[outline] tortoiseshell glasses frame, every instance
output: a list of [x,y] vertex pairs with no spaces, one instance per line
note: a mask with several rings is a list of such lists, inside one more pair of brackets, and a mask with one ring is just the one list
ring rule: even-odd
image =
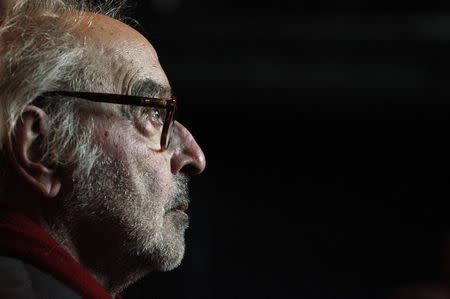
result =
[[55,97],[53,96],[71,97],[83,99],[95,102],[108,103],[136,106],[158,108],[165,109],[165,114],[163,127],[160,140],[161,151],[169,148],[176,107],[176,100],[173,96],[169,99],[156,98],[118,94],[100,93],[88,92],[66,91],[52,91],[43,93],[40,97]]

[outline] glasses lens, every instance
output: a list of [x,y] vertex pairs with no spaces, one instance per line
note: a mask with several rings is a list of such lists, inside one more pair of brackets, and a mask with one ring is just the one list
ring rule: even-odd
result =
[[167,149],[170,143],[173,127],[174,120],[173,116],[175,108],[173,105],[167,105],[163,107],[158,106],[156,107],[150,107],[146,108],[146,116],[148,128],[152,132],[151,137],[151,145],[152,149],[157,150],[163,150]]
[[164,126],[164,123],[166,119],[166,113],[167,113],[165,108],[161,108],[153,107],[152,109],[151,107],[151,112],[150,116],[152,123],[152,125],[160,131],[161,134]]
[[164,127],[164,131],[162,135],[161,144],[162,149],[166,149],[169,147],[172,137],[174,125],[175,119],[174,121],[174,116],[176,108],[175,102],[169,102],[167,106],[165,107],[167,108],[166,113],[165,123]]
[[171,139],[171,135],[172,135],[174,121],[172,120],[170,120],[168,124],[167,132],[165,136],[164,135],[164,140],[162,140],[163,144],[163,148],[166,149],[169,147]]
[[167,113],[165,108],[157,107],[147,107],[142,110],[143,114],[140,118],[143,123],[143,127],[146,134],[150,140],[150,147],[155,150],[161,150],[161,145],[163,144],[162,139],[164,138],[165,122],[167,117],[166,116]]

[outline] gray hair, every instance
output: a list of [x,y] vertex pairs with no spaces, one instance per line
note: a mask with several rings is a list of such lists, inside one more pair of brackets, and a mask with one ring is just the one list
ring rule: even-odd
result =
[[[88,46],[74,36],[74,31],[86,12],[96,12],[116,18],[124,2],[107,1],[102,5],[93,6],[82,0],[16,0],[7,8],[0,26],[0,172],[4,172],[6,164],[3,157],[2,148],[7,136],[11,136],[15,126],[26,106],[31,104],[43,91],[60,90],[92,90],[105,82],[94,66],[90,66]],[[89,121],[81,121],[78,111],[80,102],[74,100],[62,101],[49,101],[43,101],[42,107],[49,115],[50,131],[43,142],[44,159],[56,165],[67,164],[78,164],[78,170],[88,173],[95,161],[97,154],[90,141],[91,135]],[[65,22],[64,17],[70,13],[75,15],[73,23]],[[0,192],[4,187],[4,174],[0,179]]]

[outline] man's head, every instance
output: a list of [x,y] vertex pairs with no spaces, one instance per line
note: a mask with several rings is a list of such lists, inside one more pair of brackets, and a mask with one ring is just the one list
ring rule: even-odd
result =
[[200,173],[205,165],[204,155],[188,130],[175,121],[170,132],[170,144],[167,149],[159,147],[159,129],[153,120],[159,111],[148,107],[91,102],[75,97],[39,97],[46,92],[58,90],[80,91],[140,96],[167,100],[171,98],[171,88],[153,47],[142,35],[122,22],[105,15],[88,12],[85,5],[59,0],[37,1],[23,0],[10,7],[0,28],[1,49],[0,80],[1,126],[4,130],[1,138],[3,163],[6,170],[1,187],[4,192],[1,201],[4,205],[20,208],[48,227],[49,232],[100,280],[113,293],[146,272],[153,270],[169,270],[180,264],[184,251],[184,232],[189,221],[184,211],[188,204],[186,172]]

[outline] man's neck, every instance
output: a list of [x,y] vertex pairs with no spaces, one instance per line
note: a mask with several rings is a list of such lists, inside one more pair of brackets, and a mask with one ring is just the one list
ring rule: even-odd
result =
[[128,286],[141,278],[150,272],[148,268],[143,267],[144,263],[140,260],[131,258],[126,252],[120,250],[122,246],[109,246],[109,248],[97,242],[95,235],[100,235],[100,231],[96,234],[91,233],[96,229],[91,227],[86,228],[81,231],[78,229],[74,229],[74,221],[69,219],[59,207],[57,203],[58,199],[49,201],[42,200],[34,196],[27,194],[17,194],[12,198],[3,200],[4,204],[0,204],[7,208],[19,211],[43,229],[77,262],[87,271],[91,274],[94,279],[108,292],[113,295],[121,292]]
[[0,252],[5,255],[15,257],[33,265],[52,275],[85,298],[110,299],[113,292],[108,292],[104,286],[91,274],[86,267],[76,261],[73,254],[71,255],[58,241],[53,238],[44,224],[36,222],[19,210],[3,207],[0,211]]
[[125,288],[143,277],[150,272],[148,269],[143,269],[139,262],[133,261],[113,248],[104,249],[97,247],[91,243],[83,247],[86,241],[76,240],[73,235],[67,227],[62,221],[55,221],[52,226],[46,223],[42,225],[45,230],[80,264],[114,297],[118,293],[122,292]]

